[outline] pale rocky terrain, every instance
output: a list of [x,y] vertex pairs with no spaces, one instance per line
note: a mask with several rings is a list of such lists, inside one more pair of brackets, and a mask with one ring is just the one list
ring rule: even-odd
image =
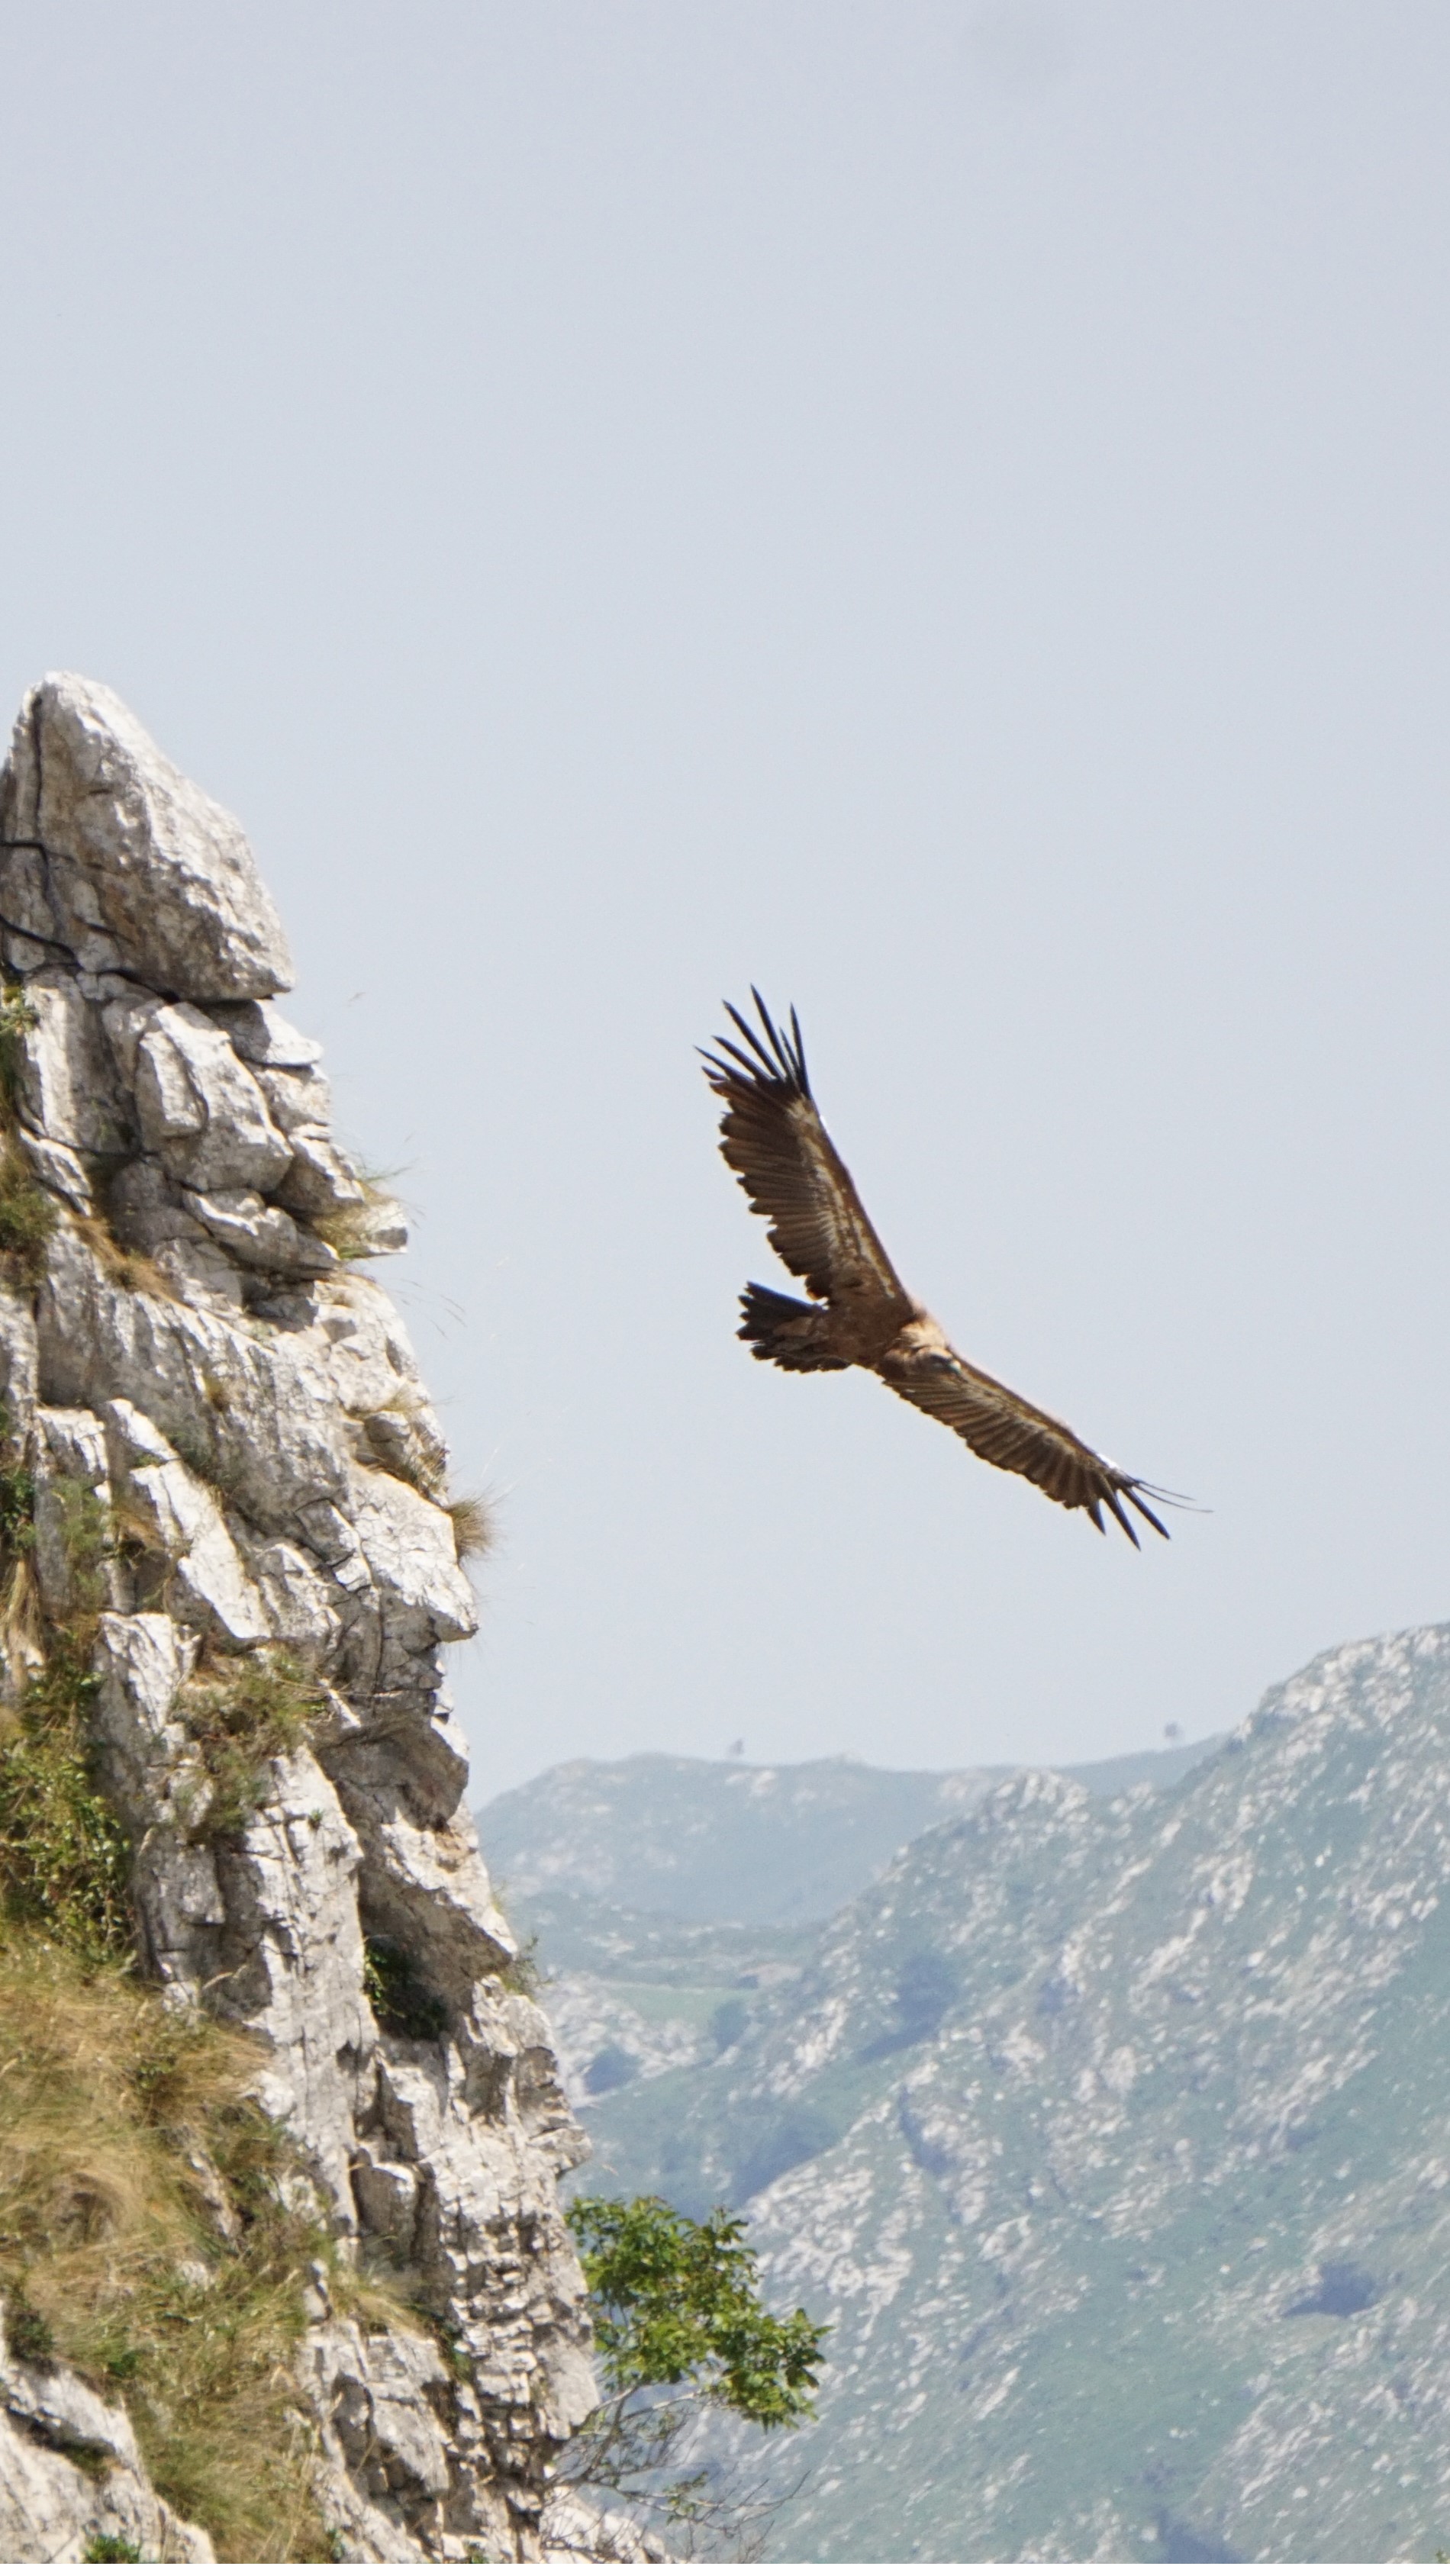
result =
[[[1450,1627],[1349,1644],[1318,1658],[1176,1783],[1099,1799],[1062,1775],[1023,1772],[917,1837],[798,1954],[793,1977],[743,1990],[740,2036],[683,2070],[636,2077],[588,2105],[597,2156],[617,2191],[657,2189],[688,2208],[743,2207],[773,2305],[800,2304],[833,2326],[817,2424],[760,2452],[716,2421],[707,2448],[726,2467],[750,2454],[783,2502],[768,2554],[783,2559],[1426,2561],[1450,2539]],[[729,1949],[698,1925],[678,1924],[683,1976]],[[654,1946],[618,1955],[628,1974],[663,1965],[665,1927],[653,1917]],[[588,1955],[585,1923],[569,1918],[562,1945],[575,1961]],[[593,1956],[612,1935],[596,1907]]]
[[13,2560],[75,2561],[81,2558],[87,2539],[99,2532],[132,2548],[141,2562],[212,2563],[214,2554],[207,2532],[175,2515],[151,2487],[125,2410],[105,2403],[80,2377],[60,2364],[38,2369],[18,2361],[6,2345],[0,2306],[0,2548]]
[[[649,1754],[614,1762],[580,1759],[555,1767],[477,1811],[478,1832],[519,1925],[534,1936],[548,1977],[547,2004],[562,2081],[571,2101],[582,2107],[636,2079],[714,2062],[763,1995],[790,1983],[813,1953],[820,1921],[878,1877],[901,1847],[936,1821],[969,1813],[1010,1771],[985,1767],[939,1772],[892,1772],[846,1758],[774,1766]],[[1169,1784],[1202,1758],[1216,1738],[1083,1765],[1068,1774],[1101,1797],[1139,1780]],[[654,2098],[640,2096],[640,2117],[649,2121]]]
[[[549,2464],[594,2397],[580,2272],[557,2197],[557,2178],[586,2151],[558,2079],[543,2012],[509,1981],[516,1946],[493,1900],[468,1809],[466,1752],[443,1686],[442,1650],[477,1624],[446,1508],[446,1449],[399,1314],[350,1256],[403,1241],[399,1212],[367,1189],[335,1142],[319,1051],[276,1007],[292,976],[284,935],[239,826],[172,767],[108,690],[61,673],[27,698],[0,783],[0,954],[23,1003],[15,1077],[21,1149],[58,1212],[35,1291],[0,1290],[0,1390],[5,1455],[35,1475],[35,1575],[46,1611],[63,1617],[75,1574],[65,1538],[87,1496],[122,1542],[106,1557],[93,1728],[102,1782],[130,1836],[143,1969],[177,2006],[234,2020],[267,2046],[263,2101],[303,2145],[317,2195],[360,2260],[372,2249],[409,2272],[439,2331],[364,2333],[319,2296],[297,2378],[318,2427],[327,2518],[341,2556],[374,2561],[565,2556],[593,2548],[588,2518],[550,2496]],[[144,2556],[210,2557],[207,2536],[176,2522],[149,2489],[126,2419],[62,2369],[30,2370],[0,2363],[0,2558],[76,2558],[91,2528],[133,2537]],[[209,1780],[183,1688],[200,1663],[280,1646],[326,1686],[309,1742],[267,1764],[262,1799],[240,1828],[208,1833]],[[379,2025],[364,1982],[364,1936],[391,1946],[433,2015],[436,2037]]]

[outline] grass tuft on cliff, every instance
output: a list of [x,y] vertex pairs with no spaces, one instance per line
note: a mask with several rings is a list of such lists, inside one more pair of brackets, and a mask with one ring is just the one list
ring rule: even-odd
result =
[[198,1743],[213,1792],[202,1826],[208,1838],[241,1832],[265,1792],[267,1763],[275,1757],[300,1750],[327,1701],[326,1691],[286,1648],[272,1647],[237,1655],[216,1655],[183,1689],[177,1705]]
[[460,1565],[481,1559],[493,1551],[496,1543],[496,1518],[492,1502],[485,1495],[469,1494],[448,1499],[443,1505],[452,1523],[457,1557]]
[[397,1203],[383,1184],[396,1174],[362,1168],[355,1174],[362,1192],[362,1202],[309,1220],[313,1232],[335,1253],[340,1263],[354,1265],[382,1257],[400,1247],[386,1239],[397,1218]]
[[73,1616],[44,1635],[32,1574],[34,1486],[28,1470],[11,1465],[0,1469],[0,1614],[13,1670],[26,1674],[15,1704],[0,1704],[0,1919],[43,1929],[86,1969],[128,1960],[134,1933],[127,1893],[129,1846],[113,1811],[93,1786],[86,1720],[98,1687],[90,1668],[91,1646],[104,1593],[104,1562],[112,1541],[108,1517],[94,1494],[73,1479],[59,1479],[52,1488],[71,1585]]
[[178,1303],[176,1286],[148,1253],[120,1242],[107,1216],[96,1215],[73,1218],[73,1225],[96,1258],[108,1278],[131,1293],[144,1294],[167,1303]]
[[39,1015],[18,985],[6,984],[0,992],[0,1146],[0,1267],[18,1284],[34,1288],[43,1272],[45,1252],[59,1215],[55,1199],[38,1181],[14,1134],[22,1084],[25,1035],[39,1025]]
[[246,2097],[263,2055],[244,2035],[162,2008],[161,2001],[116,1966],[86,1966],[57,1942],[11,1922],[0,1926],[0,2286],[21,2341],[70,2364],[128,2411],[155,2487],[175,2509],[208,2529],[220,2560],[326,2560],[330,2545],[311,2491],[312,2440],[303,2427],[289,2367],[307,2320],[303,2300],[312,2264],[329,2262],[332,2247],[283,2136]]
[[21,1148],[8,1135],[0,1144],[0,1263],[16,1282],[32,1289],[43,1275],[46,1249],[58,1221],[57,1200],[37,1181]]

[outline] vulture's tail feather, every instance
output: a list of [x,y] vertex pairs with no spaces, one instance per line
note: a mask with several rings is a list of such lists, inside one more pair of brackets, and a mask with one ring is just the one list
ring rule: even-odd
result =
[[757,1359],[767,1360],[784,1369],[803,1372],[842,1369],[850,1364],[828,1352],[829,1317],[826,1308],[789,1297],[752,1281],[741,1295],[742,1322],[737,1337],[746,1342]]

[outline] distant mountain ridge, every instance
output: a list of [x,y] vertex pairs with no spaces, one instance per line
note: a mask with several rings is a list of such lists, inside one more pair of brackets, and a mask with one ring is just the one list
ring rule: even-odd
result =
[[[555,1767],[479,1809],[476,1820],[485,1857],[513,1903],[547,1895],[594,1899],[693,1923],[803,1924],[822,1920],[859,1893],[899,1847],[944,1818],[967,1812],[1011,1771],[1003,1765],[941,1772],[884,1770],[839,1757],[792,1765],[768,1766],[643,1753],[615,1763],[580,1760]],[[1222,1738],[1071,1767],[1066,1773],[1097,1795],[1111,1795],[1141,1779],[1166,1787],[1203,1759]]]
[[[1058,1774],[1019,1774],[918,1836],[770,1980],[758,1972],[704,2058],[615,2084],[587,2107],[600,2188],[659,2191],[686,2207],[746,2203],[774,2302],[800,2302],[833,2326],[818,2423],[779,2446],[776,2556],[809,2560],[1425,2560],[1450,2541],[1450,1627],[1346,1645],[1317,1659],[1177,1784],[1100,1801]],[[612,1936],[638,1977],[643,1954],[618,1907]],[[698,1965],[723,1975],[732,1954],[699,1936]]]

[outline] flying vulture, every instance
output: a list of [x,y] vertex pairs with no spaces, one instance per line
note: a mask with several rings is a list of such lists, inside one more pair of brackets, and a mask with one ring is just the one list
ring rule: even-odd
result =
[[752,988],[762,1028],[759,1034],[730,1003],[724,1004],[744,1045],[718,1037],[718,1055],[702,1051],[710,1085],[723,1102],[721,1150],[756,1212],[769,1220],[768,1240],[785,1265],[806,1284],[808,1303],[752,1281],[742,1295],[740,1336],[757,1358],[796,1372],[867,1367],[904,1399],[943,1422],[987,1462],[1029,1479],[1064,1508],[1085,1510],[1101,1533],[1105,1505],[1136,1547],[1139,1543],[1125,1503],[1165,1539],[1169,1534],[1149,1504],[1175,1499],[1096,1454],[1067,1427],[967,1362],[950,1344],[940,1326],[901,1284],[820,1117],[810,1087],[798,1020],[792,1009],[790,1037],[774,1025],[759,992]]

